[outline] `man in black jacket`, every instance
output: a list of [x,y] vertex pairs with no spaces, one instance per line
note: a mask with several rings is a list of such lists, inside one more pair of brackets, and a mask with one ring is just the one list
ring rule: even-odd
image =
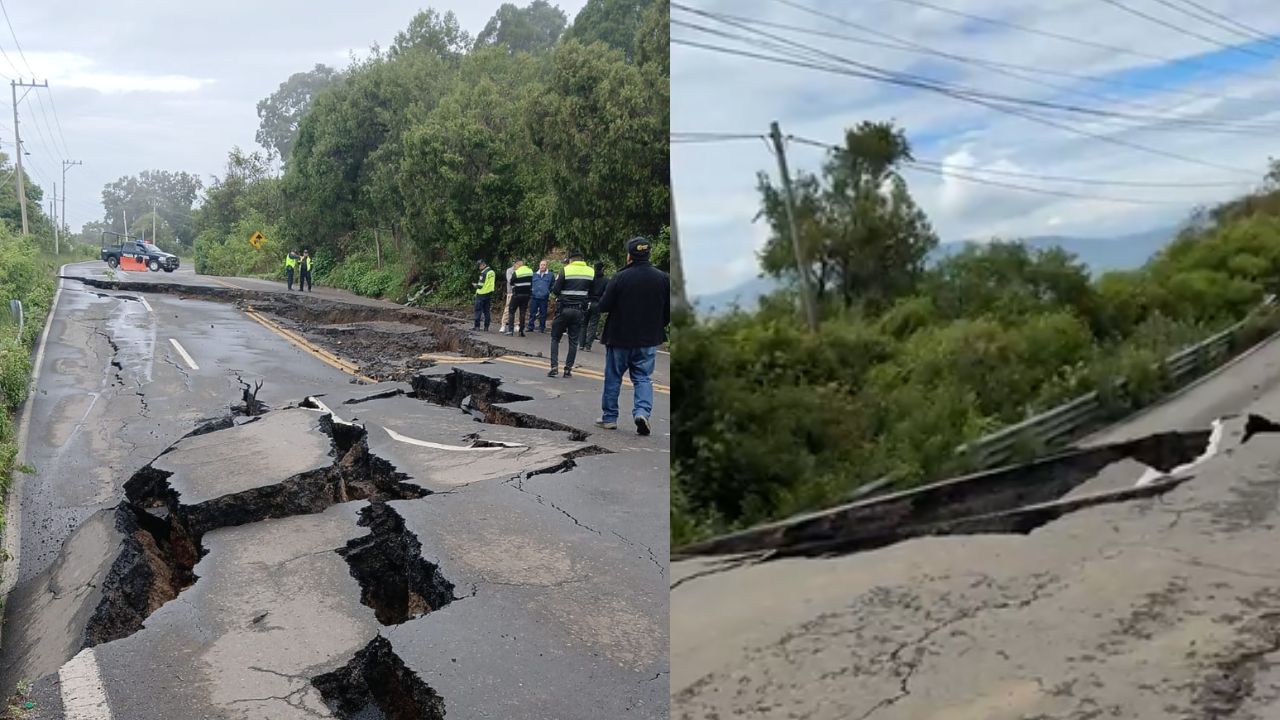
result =
[[619,411],[618,401],[624,372],[629,373],[634,388],[633,417],[639,435],[648,435],[651,431],[649,417],[652,411],[653,391],[651,377],[656,361],[657,347],[664,341],[664,331],[670,320],[670,280],[668,275],[649,263],[651,242],[645,237],[636,237],[627,242],[628,263],[610,281],[599,304],[599,312],[608,314],[601,341],[606,346],[605,375],[602,399],[602,416],[596,423],[597,427],[616,430]]

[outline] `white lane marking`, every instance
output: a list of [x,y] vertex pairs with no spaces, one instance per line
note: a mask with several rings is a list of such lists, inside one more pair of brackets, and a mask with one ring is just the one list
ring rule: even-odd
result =
[[[12,481],[5,511],[5,528],[9,531],[4,533],[3,542],[4,559],[0,569],[0,597],[6,598],[16,582],[20,556],[21,502],[24,479],[18,473]],[[49,333],[65,281],[60,277],[65,275],[66,263],[60,269],[58,282],[40,338],[34,360],[27,397],[22,410],[16,443],[17,451],[15,466],[25,465],[27,460],[26,448],[32,408],[39,381]]]
[[199,370],[199,367],[183,347],[176,339],[170,338],[170,342],[188,365],[189,365],[192,370]]
[[62,666],[58,673],[65,720],[111,720],[113,716],[109,707],[95,655],[92,648],[86,648]]
[[1194,468],[1217,454],[1224,430],[1223,424],[1220,418],[1212,421],[1212,431],[1204,451],[1196,458],[1188,463],[1175,467],[1167,473],[1162,472],[1153,468],[1148,468],[1136,483],[1134,487],[1142,487],[1161,479],[1178,475]]
[[140,300],[142,305],[146,308],[148,312],[154,313],[154,311],[146,299],[146,298],[139,295]]
[[317,405],[320,412],[329,414],[334,422],[345,425],[356,425],[342,419],[333,412],[330,408],[317,398],[313,396],[314,397],[308,397],[307,399]]
[[381,427],[393,440],[418,446],[450,451],[489,451],[502,449],[528,447],[521,444],[508,442],[488,441],[494,444],[479,447],[467,446],[459,446],[436,443],[417,439],[403,435],[389,428]]

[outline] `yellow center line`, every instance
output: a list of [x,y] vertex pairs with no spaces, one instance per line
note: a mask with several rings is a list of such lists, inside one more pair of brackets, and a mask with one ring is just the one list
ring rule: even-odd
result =
[[[503,355],[492,359],[537,369],[545,369],[549,366],[547,362],[521,356]],[[575,367],[573,371],[575,375],[580,375],[598,380],[604,380],[604,374],[599,371],[579,367]],[[670,394],[669,386],[653,381],[652,385],[655,391],[664,394]],[[629,378],[623,377],[622,381],[624,385],[632,385]]]
[[301,336],[284,328],[254,311],[251,307],[246,307],[245,314],[259,324],[293,344],[314,357],[331,366],[366,382],[377,383],[374,379],[360,374],[358,366],[346,361],[331,353],[315,345]]

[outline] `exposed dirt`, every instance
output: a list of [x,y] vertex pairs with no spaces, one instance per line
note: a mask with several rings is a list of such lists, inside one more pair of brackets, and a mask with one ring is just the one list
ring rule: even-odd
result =
[[379,636],[355,654],[352,660],[337,670],[314,677],[311,682],[320,692],[325,701],[337,716],[345,720],[360,718],[384,718],[388,720],[443,720],[445,716],[444,700],[438,694],[409,669],[395,653],[388,640]]
[[347,560],[352,575],[362,587],[361,599],[363,604],[374,609],[377,619],[384,625],[399,624],[445,606],[454,600],[454,585],[442,576],[438,566],[423,559],[421,543],[415,535],[407,530],[401,516],[383,502],[375,502],[362,510],[359,526],[371,528],[370,534],[350,541],[336,552]]
[[501,379],[491,377],[455,368],[449,375],[440,376],[414,375],[410,380],[412,390],[411,397],[447,407],[458,407],[472,413],[484,422],[507,426],[568,432],[573,441],[585,441],[589,434],[571,426],[505,407],[498,404],[531,400],[531,397],[500,390]]

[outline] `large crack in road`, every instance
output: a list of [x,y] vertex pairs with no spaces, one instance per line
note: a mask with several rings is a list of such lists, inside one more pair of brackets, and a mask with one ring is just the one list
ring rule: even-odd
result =
[[[441,610],[476,606],[500,615],[508,594],[562,588],[571,577],[578,607],[540,609],[520,634],[546,634],[545,622],[574,624],[544,648],[549,658],[583,642],[577,653],[650,678],[663,676],[665,663],[656,670],[646,660],[654,633],[637,624],[624,587],[603,591],[588,582],[604,557],[640,555],[664,573],[653,537],[631,540],[626,525],[614,525],[614,507],[604,512],[566,494],[560,475],[582,484],[584,459],[614,451],[588,442],[592,434],[535,410],[546,402],[537,383],[517,380],[534,395],[504,389],[502,379],[464,370],[422,372],[434,363],[418,359],[422,353],[446,351],[487,358],[505,351],[470,339],[451,317],[418,310],[362,306],[306,297],[209,288],[110,283],[74,278],[98,287],[174,294],[250,307],[334,353],[359,361],[364,374],[401,381],[392,390],[328,387],[330,394],[272,396],[272,407],[257,399],[262,386],[222,363],[209,362],[183,337],[205,370],[157,355],[178,370],[188,391],[208,392],[211,365],[240,396],[222,415],[193,420],[184,436],[145,447],[132,437],[117,438],[130,455],[125,473],[107,471],[120,495],[77,524],[56,558],[12,591],[0,660],[0,683],[6,690],[25,680],[58,690],[65,667],[152,645],[193,613],[214,646],[227,626],[209,616],[229,610],[205,596],[226,591],[229,571],[259,578],[254,593],[263,594],[262,569],[228,561],[234,538],[271,536],[273,526],[307,527],[316,517],[334,542],[269,561],[281,576],[312,572],[320,556],[336,557],[348,578],[314,586],[313,595],[337,594],[320,605],[343,606],[353,589],[371,627],[352,620],[353,643],[304,668],[252,662],[252,671],[287,681],[289,688],[217,701],[238,709],[278,702],[303,713],[348,718],[443,718],[446,698],[428,683],[421,651],[395,639]],[[422,522],[443,512],[416,510],[429,504],[464,502],[482,497],[481,517],[494,505],[521,518],[520,534],[492,538],[523,556],[546,552],[549,580],[537,577],[542,564],[514,565],[455,546]],[[151,388],[149,359],[131,355],[131,341],[98,324],[88,329],[110,393],[137,401],[141,418],[160,417],[169,404]],[[282,628],[282,606],[270,605],[239,624],[265,634]],[[585,559],[565,554],[579,529],[594,537]],[[145,364],[146,376],[135,391],[125,377]],[[545,490],[531,492],[523,482],[543,477]],[[607,549],[598,539],[617,537],[619,549]],[[320,398],[346,416],[371,416],[343,421]],[[550,539],[527,533],[534,527],[553,534]],[[649,459],[631,457],[631,473]],[[92,294],[127,302],[131,296]],[[459,598],[455,583],[471,590]]]

